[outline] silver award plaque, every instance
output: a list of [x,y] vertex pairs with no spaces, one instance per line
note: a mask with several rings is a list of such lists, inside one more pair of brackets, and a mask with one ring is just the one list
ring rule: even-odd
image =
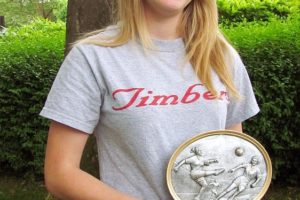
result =
[[266,192],[270,184],[272,175],[272,169],[270,157],[262,145],[253,138],[246,134],[234,131],[225,130],[215,131],[200,134],[184,143],[176,149],[169,162],[167,170],[167,182],[170,193],[175,200],[260,200]]

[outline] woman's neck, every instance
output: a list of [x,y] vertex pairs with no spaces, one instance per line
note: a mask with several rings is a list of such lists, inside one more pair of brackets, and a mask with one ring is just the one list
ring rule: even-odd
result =
[[163,16],[152,15],[151,13],[145,13],[146,21],[149,33],[154,38],[164,40],[170,40],[175,39],[182,36],[181,35],[178,26],[180,22],[181,18],[181,15],[167,16],[163,17]]

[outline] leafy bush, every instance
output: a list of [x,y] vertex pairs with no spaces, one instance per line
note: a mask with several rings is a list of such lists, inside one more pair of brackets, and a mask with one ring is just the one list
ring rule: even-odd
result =
[[220,19],[222,24],[232,25],[232,23],[247,21],[247,22],[258,21],[270,21],[270,19],[279,18],[287,18],[290,14],[295,13],[299,10],[299,3],[297,3],[297,0],[239,0],[219,0],[217,1],[219,9]]
[[47,121],[40,118],[38,114],[42,107],[50,87],[63,58],[65,30],[63,23],[54,23],[43,20],[37,20],[36,22],[16,29],[10,29],[4,34],[0,36],[0,117],[0,162],[1,170],[7,172],[12,172],[18,175],[25,174],[41,174],[43,165],[45,142],[48,126]]
[[267,149],[271,155],[274,169],[274,177],[282,182],[297,183],[299,184],[300,174],[299,168],[300,164],[300,139],[299,135],[300,117],[299,107],[300,73],[300,23],[299,16],[295,18],[287,21],[275,21],[271,22],[266,25],[258,25],[254,23],[224,30],[226,34],[231,40],[239,51],[248,69],[261,110],[260,114],[246,124],[246,131],[261,141]]

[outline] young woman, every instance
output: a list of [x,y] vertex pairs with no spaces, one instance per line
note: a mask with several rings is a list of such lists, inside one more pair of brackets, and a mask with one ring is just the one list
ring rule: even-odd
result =
[[[41,115],[52,120],[49,132],[45,164],[45,179],[48,190],[61,199],[113,200],[132,199],[171,199],[165,178],[167,164],[174,150],[183,142],[199,133],[211,130],[224,129],[242,130],[241,123],[259,111],[246,70],[238,55],[223,37],[218,28],[217,6],[215,0],[119,0],[119,14],[118,23],[80,42],[72,50],[66,58],[54,82]],[[79,166],[83,150],[88,137],[93,132],[97,139],[101,181],[81,170]]]

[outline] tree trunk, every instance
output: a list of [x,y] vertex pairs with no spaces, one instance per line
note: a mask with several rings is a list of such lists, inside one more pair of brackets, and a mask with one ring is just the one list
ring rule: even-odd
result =
[[70,44],[74,42],[81,36],[85,33],[102,28],[108,25],[112,22],[112,15],[115,11],[115,1],[113,0],[68,0],[67,22],[66,45],[65,56],[70,49]]
[[[71,43],[75,42],[77,39],[85,33],[102,28],[112,22],[112,16],[115,11],[115,0],[68,0],[67,21],[67,26],[66,39],[65,54],[66,56],[70,49]],[[99,178],[98,167],[98,159],[97,154],[96,141],[94,136],[89,138],[89,139],[85,148],[82,159],[81,166],[83,170]]]
[[4,16],[0,16],[0,32],[3,28],[4,26],[5,28],[5,17]]

